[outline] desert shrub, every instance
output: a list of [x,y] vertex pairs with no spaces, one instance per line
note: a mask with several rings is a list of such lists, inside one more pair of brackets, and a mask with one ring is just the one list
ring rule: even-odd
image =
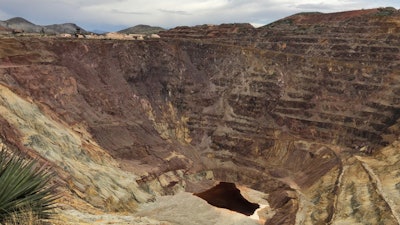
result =
[[24,208],[19,211],[24,213],[12,213],[7,216],[2,223],[2,225],[44,225],[48,223],[46,223],[36,215],[34,215],[33,211],[29,208]]
[[386,7],[384,8],[378,8],[379,11],[375,14],[378,16],[389,16],[394,14],[397,10],[393,7]]
[[49,181],[53,175],[53,174],[43,167],[38,167],[36,160],[28,160],[14,154],[9,154],[4,150],[0,150],[0,223],[4,224],[9,223],[17,218],[31,218],[38,220],[49,219],[53,213],[55,201],[58,197],[54,192],[55,186],[53,185],[49,185]]

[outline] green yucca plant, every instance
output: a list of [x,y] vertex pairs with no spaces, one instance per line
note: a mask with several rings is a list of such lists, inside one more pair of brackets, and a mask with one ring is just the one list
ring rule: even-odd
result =
[[[38,163],[34,160],[26,160],[19,156],[12,154],[11,155],[4,150],[0,150],[0,223],[3,223],[8,220],[11,215],[19,215],[23,216],[23,214],[30,213],[39,219],[46,219],[50,218],[53,212],[55,201],[58,197],[53,191],[56,186],[47,184],[53,175],[53,174],[44,168],[37,167]],[[25,210],[29,208],[29,212]]]

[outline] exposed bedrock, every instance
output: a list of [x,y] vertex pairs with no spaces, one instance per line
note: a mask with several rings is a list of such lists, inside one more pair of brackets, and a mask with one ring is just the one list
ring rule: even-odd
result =
[[[157,196],[183,192],[201,193],[220,182],[234,183],[262,192],[269,205],[268,210],[261,210],[265,224],[369,224],[395,224],[399,222],[399,203],[389,200],[391,195],[399,196],[397,184],[388,180],[398,176],[392,172],[387,176],[384,171],[397,170],[396,163],[387,161],[388,151],[397,159],[400,108],[399,57],[400,20],[398,12],[375,9],[333,14],[299,14],[257,29],[241,24],[212,27],[179,28],[164,32],[161,39],[144,41],[56,39],[1,39],[0,44],[0,110],[1,136],[5,146],[38,155],[60,171],[60,177],[72,195],[100,209],[107,201],[107,210],[135,211],[133,205],[151,201]],[[88,173],[82,172],[89,169],[88,164],[97,170]],[[315,23],[317,17],[321,22]]]

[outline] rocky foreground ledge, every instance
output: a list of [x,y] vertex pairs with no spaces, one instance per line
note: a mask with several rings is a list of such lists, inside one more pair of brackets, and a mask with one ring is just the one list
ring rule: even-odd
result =
[[[58,173],[53,182],[59,183],[63,197],[59,204],[59,217],[55,223],[66,224],[342,224],[400,224],[400,153],[399,133],[400,91],[400,12],[392,7],[327,14],[298,14],[257,29],[245,24],[213,26],[181,27],[160,33],[160,39],[138,41],[116,40],[62,39],[15,37],[0,40],[0,125],[1,148],[24,153],[37,158]],[[243,197],[250,202],[262,206],[255,217],[213,206],[198,197],[220,182],[235,184]],[[211,197],[224,202],[222,196],[228,189],[218,189]]]

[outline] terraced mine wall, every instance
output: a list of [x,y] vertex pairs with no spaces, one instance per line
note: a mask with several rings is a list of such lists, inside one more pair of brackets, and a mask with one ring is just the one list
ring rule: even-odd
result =
[[70,195],[96,208],[107,211],[136,211],[137,205],[154,200],[156,196],[177,194],[182,191],[200,193],[220,182],[235,183],[264,193],[271,210],[264,213],[265,224],[316,224],[348,222],[352,223],[397,224],[400,210],[397,203],[387,197],[399,198],[397,168],[400,106],[399,98],[400,88],[400,15],[395,9],[373,9],[331,14],[298,14],[257,29],[245,24],[236,24],[216,26],[180,27],[160,33],[161,39],[141,41],[62,39],[21,37],[0,40],[0,68],[1,138],[8,148],[25,152],[49,162],[60,174],[59,178]]

